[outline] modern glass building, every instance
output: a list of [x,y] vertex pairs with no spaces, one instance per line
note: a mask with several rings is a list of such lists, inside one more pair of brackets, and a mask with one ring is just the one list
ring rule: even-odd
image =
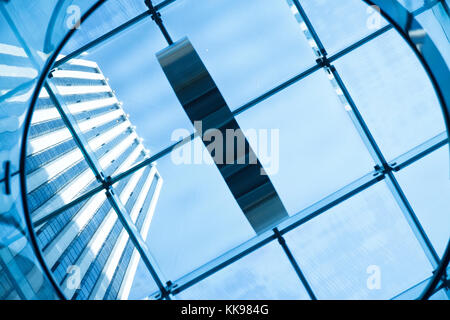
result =
[[[448,1],[430,0],[253,0],[77,1],[12,1],[0,1],[0,178],[0,270],[2,299],[409,299],[447,299],[450,222],[450,184],[448,139],[450,94],[450,30]],[[213,149],[210,129],[215,129],[216,138],[230,129],[243,130],[234,137],[245,146],[244,152]]]
[[[96,63],[86,60],[74,59],[51,72],[53,91],[49,94],[50,87],[41,91],[32,117],[27,148],[26,167],[27,199],[38,242],[47,263],[66,296],[72,299],[127,299],[139,260],[139,255],[104,194],[98,194],[81,202],[51,219],[49,214],[96,185],[96,179],[59,112],[64,105],[81,134],[102,167],[105,175],[118,173],[128,166],[138,163],[148,157],[148,152],[142,144],[122,108]],[[119,183],[115,190],[142,236],[146,237],[161,186],[162,180],[154,165],[142,169]],[[15,60],[18,64],[5,67],[16,70],[12,77],[27,76],[26,67],[20,64],[20,58],[13,54],[21,51],[19,47],[3,45],[3,54],[12,56],[11,63]],[[17,289],[20,285],[12,286],[14,279],[8,277],[0,297],[6,298],[27,297]],[[23,271],[31,278],[35,277],[36,270],[27,268]],[[21,246],[13,240],[8,247]],[[14,256],[21,252],[10,252]]]

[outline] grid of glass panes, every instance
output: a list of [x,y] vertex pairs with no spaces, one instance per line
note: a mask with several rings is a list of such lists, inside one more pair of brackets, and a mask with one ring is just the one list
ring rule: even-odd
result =
[[[330,33],[328,21],[338,20],[345,11],[347,19],[360,19],[360,10],[367,10],[366,5],[355,6],[355,1],[345,1],[352,5],[339,12],[326,9],[326,1],[294,1],[287,0],[317,59],[317,64],[295,75],[289,80],[235,108],[233,113],[244,127],[252,123],[251,111],[256,118],[259,107],[263,111],[265,101],[286,95],[286,100],[299,98],[293,89],[300,90],[309,80],[312,89],[315,85],[329,85],[336,93],[336,101],[341,104],[370,154],[375,170],[364,175],[357,171],[349,171],[357,178],[343,186],[338,182],[318,201],[301,206],[297,213],[295,199],[297,190],[282,192],[281,196],[292,216],[275,230],[250,239],[243,234],[243,243],[197,268],[170,281],[160,274],[152,272],[157,284],[168,283],[161,292],[151,297],[167,298],[166,293],[183,298],[362,298],[392,298],[426,280],[437,266],[447,240],[447,229],[435,221],[446,220],[446,206],[442,199],[435,201],[439,194],[438,190],[450,190],[449,182],[440,173],[445,170],[448,140],[439,111],[439,106],[424,72],[407,46],[391,47],[384,60],[377,60],[372,56],[387,48],[379,43],[392,43],[396,46],[402,41],[392,27],[382,20],[376,30],[338,30]],[[141,168],[157,160],[164,161],[164,157],[176,148],[174,144],[119,175],[107,179],[101,175],[102,169],[96,162],[96,156],[87,150],[83,151],[86,159],[101,183],[109,187]],[[367,276],[371,266],[380,267],[387,283],[378,294],[367,296],[367,281],[352,282],[353,277]],[[397,100],[383,100],[383,90],[400,90],[418,91],[405,103],[399,100],[409,94],[392,94]],[[413,12],[418,17],[443,4],[438,1],[426,1]],[[117,202],[117,198],[108,197],[118,214],[127,215],[125,206]],[[427,121],[422,130],[403,130],[408,123],[415,127],[419,121]],[[418,70],[413,79],[400,78],[410,68]],[[158,9],[170,8],[178,0],[159,2]],[[366,56],[366,62],[355,65],[351,55]],[[396,85],[398,79],[417,86],[413,88],[402,88]],[[240,281],[227,289],[221,288],[239,274]],[[399,232],[405,241],[398,247],[390,241],[399,237]],[[391,73],[390,82],[385,82],[383,72]],[[436,216],[431,219],[428,214],[431,205]],[[407,277],[398,280],[398,275],[406,273]],[[378,255],[377,261],[371,261],[371,255]],[[346,259],[336,255],[341,250]],[[411,183],[420,178],[423,184]],[[86,149],[82,142],[78,148]],[[400,63],[398,56],[406,60]],[[266,109],[266,117],[272,116]],[[267,262],[277,261],[274,266]],[[394,135],[397,143],[392,145]],[[355,139],[347,134],[346,139]]]

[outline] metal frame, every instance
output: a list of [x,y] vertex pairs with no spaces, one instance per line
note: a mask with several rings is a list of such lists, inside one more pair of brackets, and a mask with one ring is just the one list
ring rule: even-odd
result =
[[[166,0],[134,18],[59,60],[55,62],[56,56],[73,32],[69,32],[48,63],[37,87],[44,84],[88,163],[101,185],[88,192],[57,210],[45,218],[35,222],[36,226],[54,217],[65,210],[99,192],[105,190],[108,198],[134,243],[160,290],[159,298],[166,298],[179,293],[232,263],[274,240],[278,241],[303,285],[312,299],[317,298],[283,238],[284,234],[382,180],[386,180],[394,197],[433,267],[439,269],[440,259],[419,222],[392,172],[400,170],[447,144],[449,138],[443,133],[408,152],[388,164],[353,101],[337,71],[331,63],[395,27],[409,33],[412,15],[402,16],[404,23],[403,27],[391,19],[391,23],[329,57],[317,34],[298,0],[292,0],[306,24],[308,30],[318,46],[319,59],[315,65],[233,111],[233,116],[242,113],[268,98],[320,69],[329,70],[333,75],[346,100],[352,108],[351,117],[367,148],[378,166],[370,173],[331,195],[286,220],[273,230],[262,234],[252,239],[174,282],[168,281],[166,287],[161,283],[161,273],[155,269],[156,264],[151,258],[144,241],[136,231],[125,209],[112,189],[112,185],[159,159],[198,136],[196,133],[170,146],[120,174],[112,177],[104,177],[100,167],[82,137],[68,111],[60,104],[50,81],[44,82],[49,70],[70,60],[83,52],[100,44],[147,17],[153,17],[170,45],[171,39],[161,21],[159,11],[177,0]],[[32,108],[27,116],[27,123],[22,144],[21,181],[24,189],[22,193],[26,208],[26,188],[24,172],[24,152],[26,145],[26,138],[32,113]],[[442,92],[439,79],[430,76],[443,107],[447,106],[449,92]],[[431,8],[441,1],[432,1],[412,14],[417,15]],[[99,1],[83,17],[81,21],[85,20],[103,1]],[[427,67],[426,61],[419,57],[429,74],[434,71],[433,66]],[[381,4],[382,10],[386,6],[379,1],[365,1],[370,4]],[[37,98],[38,90],[33,97],[33,107]],[[444,117],[448,125],[448,114],[444,111]],[[437,66],[444,60],[434,62]],[[387,6],[388,16],[391,9]],[[435,281],[441,281],[440,277]]]

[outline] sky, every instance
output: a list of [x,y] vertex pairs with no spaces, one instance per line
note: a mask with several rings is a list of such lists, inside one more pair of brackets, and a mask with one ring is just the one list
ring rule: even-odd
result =
[[[315,56],[285,1],[263,0],[180,0],[161,11],[163,20],[174,41],[188,37],[215,81],[230,108],[234,110],[315,64]],[[386,298],[398,293],[398,288],[413,285],[430,275],[431,269],[387,187],[384,182],[339,206],[321,218],[289,236],[293,250],[320,291],[333,297],[355,294],[369,298]],[[238,116],[237,120],[242,129],[280,129],[279,171],[269,176],[291,216],[373,170],[374,162],[323,71],[320,70]],[[216,167],[208,164],[175,165],[169,155],[156,162],[164,182],[147,240],[150,250],[167,279],[176,279],[255,236]],[[370,43],[335,62],[336,66],[380,147],[390,160],[444,131],[442,117],[433,90],[416,58],[395,31],[390,31]],[[154,22],[147,19],[87,53],[85,58],[97,62],[149,150],[152,155],[174,143],[170,137],[175,130],[183,128],[193,133],[193,128],[162,71],[154,54],[167,46]],[[272,292],[278,298],[302,298],[306,293],[291,283],[294,276],[281,256],[281,248],[270,245],[263,250],[268,254],[255,253],[245,258],[247,262],[238,263],[183,293],[184,297],[246,298],[258,293],[262,299]],[[333,1],[329,0],[301,1],[330,55],[374,31],[366,26],[370,13],[360,0]],[[445,219],[445,208],[450,206],[448,200],[436,196],[433,182],[438,176],[425,174],[429,167],[445,166],[445,152],[441,152],[431,160],[399,174],[400,182],[411,185],[406,190],[417,210],[417,215],[425,220],[432,239],[441,250],[446,240],[442,230],[435,229],[436,219]],[[144,267],[140,264],[130,298],[141,298],[156,289]],[[376,292],[367,289],[365,282],[368,265],[381,265],[389,285]],[[443,33],[430,17],[424,15],[421,19],[434,30],[440,45],[445,47]],[[71,45],[75,47],[89,36],[101,34],[99,29],[90,35],[83,30]],[[433,197],[435,217],[431,218],[424,200]],[[135,16],[141,8],[131,6],[123,18]],[[349,284],[351,272],[358,274],[362,280],[356,284]],[[440,189],[450,190],[450,181],[440,181]],[[396,280],[405,268],[409,269],[409,277]],[[417,185],[415,176],[420,176],[426,188]],[[281,261],[267,266],[266,260]],[[220,288],[220,283],[227,283],[227,289]],[[447,60],[450,53],[443,47]],[[254,284],[243,288],[242,283]],[[197,147],[204,148],[197,139]]]

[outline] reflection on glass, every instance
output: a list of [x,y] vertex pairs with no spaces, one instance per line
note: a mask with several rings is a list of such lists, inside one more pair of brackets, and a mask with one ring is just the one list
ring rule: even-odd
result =
[[260,0],[241,1],[237,0],[220,0],[216,1],[202,0],[180,0],[165,8],[161,12],[170,34],[175,41],[187,36],[203,61],[231,109],[235,109],[309,67],[314,64],[315,58],[295,19],[284,1]]
[[223,299],[227,300],[252,299],[309,299],[307,294],[301,283],[279,245],[274,241],[250,254],[195,285],[176,296],[182,299]]
[[12,179],[11,184],[11,194],[8,195],[3,192],[5,187],[3,181],[0,185],[1,190],[0,197],[0,299],[16,300],[17,299],[56,299],[56,295],[53,288],[43,272],[37,261],[28,236],[23,213],[23,209],[19,191],[19,176],[15,175]]
[[388,161],[411,149],[445,130],[442,114],[436,95],[428,78],[420,63],[412,51],[396,31],[392,30],[338,60],[335,64],[356,105]]
[[361,0],[342,0],[338,1],[330,0],[299,0],[304,9],[313,27],[318,35],[328,54],[331,55],[358,41],[364,37],[376,31],[386,25],[387,23],[378,12]]
[[[96,39],[124,23],[147,11],[148,9],[144,3],[144,0],[140,1],[108,0],[103,3],[100,8],[93,13],[83,24],[83,25],[68,42],[63,51],[64,54],[69,53]],[[71,18],[76,12],[74,7],[67,9],[68,18]],[[95,2],[83,0],[85,2],[93,4]]]
[[157,161],[157,168],[164,180],[164,186],[160,196],[150,229],[147,242],[151,251],[158,261],[161,268],[169,279],[176,279],[240,244],[256,235],[236,202],[202,142],[198,138],[175,151],[169,155]]
[[287,242],[310,284],[319,299],[389,299],[430,276],[432,268],[389,190],[384,182],[379,183],[333,208],[296,229],[285,236]]
[[[324,73],[320,70],[307,78],[275,95],[236,117],[247,137],[278,192],[289,213],[294,214],[334,192],[353,181],[373,170],[373,162],[344,108],[340,103],[337,97]],[[316,88],[321,88],[319,93]]]
[[[183,138],[193,132],[193,128],[162,70],[156,58],[156,53],[167,46],[153,21],[148,18],[141,24],[137,25],[128,32],[102,46],[97,50],[90,52],[87,58],[97,62],[107,81],[114,98],[123,103],[123,107],[138,135],[144,139],[144,143],[149,152],[153,155]],[[188,132],[185,136],[172,135],[174,131],[181,128]]]
[[426,157],[395,174],[404,192],[432,243],[435,247],[438,254],[442,256],[448,241],[450,234],[449,228],[450,222],[450,216],[447,209],[450,208],[450,199],[446,195],[450,194],[450,183],[448,171],[449,170],[448,145],[434,152]]

